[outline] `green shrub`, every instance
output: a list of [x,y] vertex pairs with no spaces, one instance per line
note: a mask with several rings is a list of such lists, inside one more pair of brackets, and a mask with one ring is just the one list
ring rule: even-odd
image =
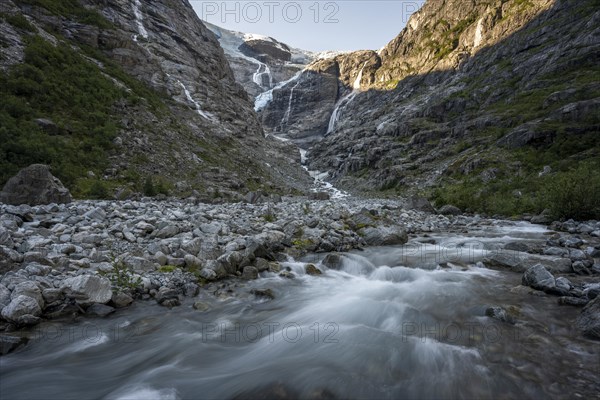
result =
[[21,14],[12,15],[8,14],[0,13],[0,17],[7,21],[10,24],[17,28],[30,32],[37,32],[37,29]]
[[145,181],[143,189],[144,195],[149,197],[153,197],[157,195],[157,191],[154,185],[153,181],[151,177],[147,177]]
[[566,172],[557,174],[548,184],[545,191],[547,208],[551,210],[551,215],[555,218],[572,218],[577,220],[596,219],[600,219],[600,174],[598,174],[598,166],[591,163],[583,163],[576,168]]
[[87,194],[89,198],[98,199],[108,199],[110,196],[108,187],[106,183],[100,180],[95,180],[90,187]]

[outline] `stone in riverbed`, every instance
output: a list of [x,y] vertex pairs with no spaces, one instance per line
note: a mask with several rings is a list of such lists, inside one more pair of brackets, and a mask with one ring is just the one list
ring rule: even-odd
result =
[[585,306],[588,302],[588,300],[586,299],[576,297],[568,296],[563,296],[558,299],[558,304],[562,305],[581,306]]
[[459,215],[462,213],[460,209],[459,208],[452,205],[443,205],[438,211],[439,214],[444,215],[450,215],[454,216]]
[[11,291],[6,288],[5,286],[0,284],[0,310],[9,304],[11,300]]
[[488,307],[485,312],[485,315],[503,322],[508,322],[506,323],[515,324],[515,320],[504,308],[496,306],[492,306],[494,307]]
[[200,301],[196,301],[193,305],[193,308],[198,311],[202,312],[206,312],[210,310],[210,305],[204,302]]
[[132,303],[133,302],[133,298],[127,294],[122,292],[116,292],[115,294],[114,292],[111,300],[115,307],[120,308],[126,307]]
[[388,227],[381,226],[377,227],[368,227],[360,229],[359,233],[363,238],[366,244],[370,246],[377,246],[398,245],[406,243],[408,239],[406,232],[398,227]]
[[111,300],[112,296],[111,284],[108,279],[94,275],[80,275],[75,277],[66,279],[62,284],[61,289],[63,289],[68,296],[75,298],[77,302],[81,304],[94,303],[104,304]]
[[317,268],[314,264],[307,264],[305,268],[306,274],[308,275],[317,276],[322,274],[322,271]]
[[600,297],[596,297],[596,298],[588,303],[584,308],[581,314],[578,318],[576,322],[577,328],[581,330],[584,335],[596,339],[600,339]]
[[14,351],[23,346],[27,344],[28,340],[27,338],[15,336],[4,335],[0,335],[0,355],[5,355]]
[[106,305],[100,304],[92,304],[86,311],[86,315],[90,316],[101,317],[105,317],[114,312],[115,308]]
[[549,256],[545,256],[515,251],[509,251],[504,250],[500,251],[497,251],[484,259],[484,263],[487,267],[504,268],[508,268],[514,272],[524,272],[528,269],[538,264],[542,264],[550,271],[554,273],[567,273],[571,272],[571,260],[567,258]]
[[7,306],[3,308],[1,314],[3,318],[19,325],[32,325],[40,321],[38,317],[43,313],[36,299],[24,295],[20,295],[13,299]]
[[273,291],[270,289],[254,289],[250,292],[256,296],[269,298],[270,299],[272,300],[275,299],[275,295]]
[[250,266],[247,266],[243,268],[242,279],[249,280],[253,280],[258,278],[258,269],[254,267]]
[[556,282],[554,277],[542,264],[537,264],[537,265],[530,267],[524,274],[522,278],[522,285],[531,287],[538,290],[547,291],[556,288]]
[[51,174],[48,166],[40,164],[34,164],[19,171],[17,175],[9,179],[0,193],[0,202],[6,204],[19,205],[23,204],[36,205],[55,203],[59,204],[72,202],[72,198],[70,193],[62,184],[58,179]]
[[11,295],[11,300],[13,300],[21,295],[29,297],[35,299],[39,305],[40,309],[43,309],[45,303],[40,289],[34,282],[30,281],[26,281],[16,285]]

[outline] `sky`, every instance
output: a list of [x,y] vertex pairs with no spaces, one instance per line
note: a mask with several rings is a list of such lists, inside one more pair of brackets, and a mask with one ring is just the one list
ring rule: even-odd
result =
[[248,33],[254,33],[270,36],[293,47],[313,51],[338,50],[378,50],[399,34],[406,24],[411,14],[420,8],[425,0],[353,0],[331,1],[301,0],[291,1],[285,0],[227,1],[189,0],[201,19],[230,30]]

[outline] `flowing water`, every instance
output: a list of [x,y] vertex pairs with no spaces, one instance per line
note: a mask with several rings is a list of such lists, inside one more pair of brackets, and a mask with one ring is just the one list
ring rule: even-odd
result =
[[[321,276],[309,276],[304,273],[305,262],[291,260],[283,265],[298,275],[295,279],[285,279],[267,272],[261,279],[235,287],[236,296],[216,299],[207,295],[201,299],[210,305],[208,312],[193,311],[190,300],[182,306],[170,310],[143,301],[106,319],[82,320],[76,324],[48,323],[39,327],[34,340],[22,351],[0,358],[1,398],[19,399],[77,399],[100,398],[114,399],[245,398],[500,398],[594,398],[598,392],[598,343],[580,338],[571,326],[579,310],[557,306],[556,298],[535,296],[511,289],[520,284],[520,274],[490,270],[473,265],[484,255],[511,240],[541,241],[547,231],[529,224],[498,225],[458,235],[435,235],[413,239],[407,246],[374,248],[343,255],[340,270],[327,269],[319,264],[322,256],[309,256],[305,261],[316,262],[325,273]],[[518,322],[514,325],[484,316],[488,305],[499,305],[511,310]],[[251,289],[270,288],[275,294],[274,301],[249,294]]]

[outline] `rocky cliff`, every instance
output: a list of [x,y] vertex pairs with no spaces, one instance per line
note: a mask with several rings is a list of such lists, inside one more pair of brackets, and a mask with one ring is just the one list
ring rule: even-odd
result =
[[410,20],[406,28],[380,52],[355,52],[309,66],[298,81],[281,88],[261,114],[266,129],[278,131],[302,142],[303,135],[325,136],[308,154],[311,169],[328,170],[337,184],[348,190],[394,194],[410,191],[426,191],[443,201],[452,201],[473,209],[501,210],[505,202],[520,203],[521,211],[534,207],[536,192],[555,175],[585,161],[597,161],[599,153],[597,137],[600,130],[600,88],[598,63],[600,52],[600,9],[597,1],[543,0],[454,1],[429,0]]
[[235,197],[249,190],[281,191],[302,190],[309,177],[298,166],[299,155],[292,155],[280,144],[266,141],[260,124],[243,88],[235,82],[233,73],[215,36],[200,21],[187,1],[107,0],[72,0],[57,2],[42,0],[7,0],[1,6],[2,57],[0,61],[3,97],[7,99],[1,109],[1,144],[2,183],[20,167],[37,162],[50,164],[57,176],[79,196],[124,195],[141,191],[189,194],[195,190],[200,197]]

